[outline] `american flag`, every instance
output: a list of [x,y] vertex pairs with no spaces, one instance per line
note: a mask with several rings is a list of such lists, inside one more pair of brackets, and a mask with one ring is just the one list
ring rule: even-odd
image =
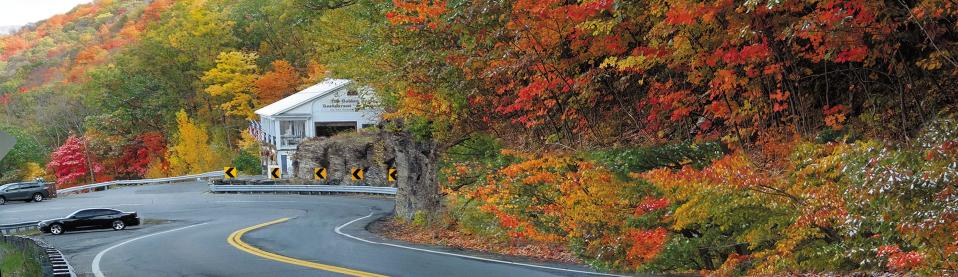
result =
[[264,135],[262,131],[261,126],[258,121],[252,120],[248,120],[249,124],[248,130],[249,134],[256,138],[260,141],[264,141]]

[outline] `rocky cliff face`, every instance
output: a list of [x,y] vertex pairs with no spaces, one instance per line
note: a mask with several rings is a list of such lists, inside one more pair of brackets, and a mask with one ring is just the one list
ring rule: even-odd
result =
[[[313,180],[314,168],[322,167],[326,168],[328,179],[327,183],[333,185],[359,185],[382,186],[394,186],[395,182],[391,183],[387,181],[386,174],[387,170],[396,163],[392,151],[384,141],[380,132],[366,132],[364,133],[348,133],[328,138],[314,138],[306,140],[299,145],[293,162],[294,170],[293,174],[296,178],[306,180]],[[352,181],[351,172],[353,168],[362,168],[365,176],[364,181]]]
[[[294,157],[294,176],[298,179],[306,181],[313,180],[314,168],[323,167],[327,169],[328,178],[327,185],[351,185],[394,186],[398,188],[396,199],[396,215],[410,220],[416,213],[422,212],[429,216],[441,207],[437,176],[438,170],[438,154],[437,145],[429,140],[418,139],[406,132],[378,131],[367,131],[359,133],[347,133],[328,138],[313,138],[305,141],[300,144]],[[350,171],[354,168],[362,168],[365,172],[365,180],[360,182],[352,180]],[[389,182],[386,175],[390,167],[396,168],[398,177],[395,182]]]

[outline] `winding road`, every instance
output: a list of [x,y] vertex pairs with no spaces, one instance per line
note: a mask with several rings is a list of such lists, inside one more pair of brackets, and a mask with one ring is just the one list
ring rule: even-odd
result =
[[210,194],[204,182],[185,183],[128,187],[64,197],[37,203],[14,202],[0,207],[0,224],[31,221],[64,216],[77,209],[99,207],[138,212],[146,224],[121,231],[110,230],[74,232],[59,236],[45,235],[39,236],[63,252],[79,276],[387,276],[600,276],[581,266],[543,263],[515,258],[385,240],[365,230],[369,223],[391,212],[393,202],[389,198],[326,195],[236,194]]

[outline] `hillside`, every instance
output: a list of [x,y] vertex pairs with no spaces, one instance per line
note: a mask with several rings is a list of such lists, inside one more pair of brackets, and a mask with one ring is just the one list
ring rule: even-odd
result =
[[[169,160],[164,159],[167,141],[176,134],[177,112],[183,110],[197,119],[211,138],[210,143],[223,150],[221,159],[230,159],[235,155],[240,134],[245,127],[245,119],[229,117],[219,106],[225,97],[205,93],[204,73],[216,66],[219,53],[249,51],[257,68],[249,73],[258,77],[250,84],[270,102],[294,91],[316,66],[311,66],[308,48],[293,29],[275,30],[273,26],[289,26],[289,20],[304,22],[306,14],[282,12],[280,3],[269,4],[256,1],[175,1],[103,0],[79,6],[65,14],[55,16],[0,38],[0,100],[2,129],[23,131],[21,140],[36,143],[43,153],[28,162],[20,161],[15,164],[5,160],[2,169],[24,172],[41,167],[51,160],[49,155],[73,136],[81,136],[85,148],[95,149],[90,159],[103,160],[96,165],[110,171],[109,176],[97,174],[75,180],[61,176],[58,180],[84,181],[144,175],[152,162],[158,175],[170,174],[171,170],[200,170],[196,168],[169,169]],[[152,141],[161,144],[160,153],[138,153]],[[312,76],[321,78],[325,71],[313,70]],[[282,22],[277,20],[282,16],[294,16]],[[295,36],[277,37],[278,33]]]

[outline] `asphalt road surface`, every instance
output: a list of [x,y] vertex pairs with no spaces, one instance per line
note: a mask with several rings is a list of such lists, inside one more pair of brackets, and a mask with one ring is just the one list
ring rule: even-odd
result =
[[265,252],[314,264],[392,276],[595,276],[581,271],[590,271],[582,266],[540,263],[513,257],[504,257],[473,252],[388,241],[366,231],[365,227],[369,222],[391,213],[392,199],[354,196],[255,194],[210,194],[205,183],[196,182],[119,188],[106,191],[67,196],[38,203],[10,202],[0,207],[0,224],[6,224],[62,217],[78,209],[99,207],[138,212],[145,224],[120,231],[106,230],[71,232],[58,236],[46,234],[39,236],[62,251],[79,276],[344,276],[338,273],[257,256],[228,243],[227,238],[238,230],[283,218],[287,221],[250,230],[241,237],[242,241]]

